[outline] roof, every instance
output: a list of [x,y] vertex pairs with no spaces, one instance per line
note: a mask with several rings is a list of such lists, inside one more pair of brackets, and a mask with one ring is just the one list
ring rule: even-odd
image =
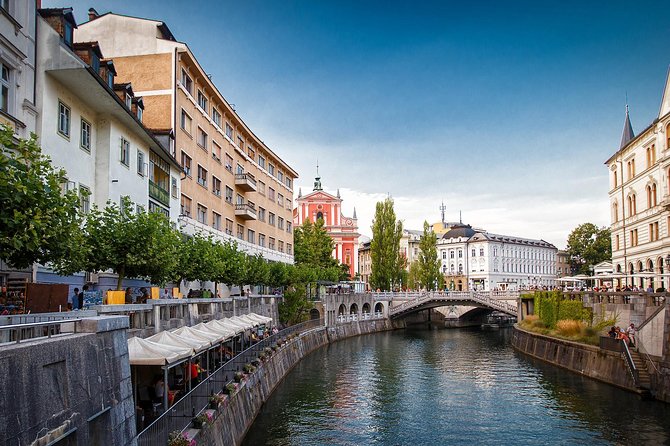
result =
[[632,127],[629,116],[629,112],[628,105],[626,105],[626,113],[623,131],[620,145],[620,149],[624,148],[630,141],[634,139],[635,136]]
[[469,238],[478,233],[469,225],[461,224],[457,224],[448,231],[442,236],[443,239],[458,238],[462,237]]
[[42,8],[38,9],[39,15],[43,17],[60,16],[64,17],[65,19],[72,24],[73,28],[77,28],[76,20],[73,14],[73,8],[69,7],[65,8]]
[[543,240],[533,239],[529,239],[513,236],[502,235],[485,232],[479,232],[473,236],[471,240],[475,241],[484,239],[492,241],[507,243],[519,244],[523,245],[541,247],[552,248],[556,249],[556,247],[552,244]]

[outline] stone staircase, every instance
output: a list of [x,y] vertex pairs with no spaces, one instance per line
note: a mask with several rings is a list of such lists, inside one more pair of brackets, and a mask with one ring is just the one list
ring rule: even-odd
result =
[[638,373],[638,378],[635,384],[641,394],[649,394],[651,385],[651,381],[649,372],[648,372],[646,363],[640,354],[636,349],[630,348],[630,354],[636,369]]

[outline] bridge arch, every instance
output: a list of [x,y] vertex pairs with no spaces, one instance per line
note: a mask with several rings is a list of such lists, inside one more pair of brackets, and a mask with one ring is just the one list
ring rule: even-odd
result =
[[382,313],[384,309],[384,307],[383,303],[379,302],[377,302],[374,307],[374,312],[377,313]]
[[358,305],[356,303],[352,303],[350,307],[350,314],[358,314]]
[[321,318],[321,315],[318,309],[314,308],[310,310],[310,320],[317,320]]
[[369,314],[370,312],[370,304],[367,302],[363,304],[362,309],[362,313],[365,314]]
[[346,314],[347,309],[345,305],[341,303],[338,309],[338,315],[342,316]]

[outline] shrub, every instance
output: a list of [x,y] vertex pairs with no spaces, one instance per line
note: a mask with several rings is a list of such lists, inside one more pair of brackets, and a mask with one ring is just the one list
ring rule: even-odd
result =
[[[234,376],[234,381],[238,383],[241,382],[244,377],[244,374],[241,372],[236,372]],[[246,369],[246,366],[245,367]]]
[[250,363],[247,363],[243,368],[243,370],[247,373],[252,373],[256,370],[256,366]]
[[239,386],[235,383],[228,383],[225,388],[225,392],[230,395],[233,395],[236,391],[238,387]]
[[544,321],[538,319],[536,320],[531,321],[530,326],[533,328],[547,328],[546,323],[545,325]]
[[585,324],[580,321],[576,320],[566,319],[568,320],[559,320],[556,324],[556,329],[558,334],[563,336],[570,337],[576,336],[580,334]]
[[179,431],[174,431],[169,434],[168,442],[168,446],[189,446],[193,443]]

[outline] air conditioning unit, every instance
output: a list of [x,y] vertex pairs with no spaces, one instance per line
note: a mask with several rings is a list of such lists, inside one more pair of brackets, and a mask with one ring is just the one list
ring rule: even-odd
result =
[[84,277],[85,283],[90,284],[97,284],[98,282],[99,277],[98,273],[86,272]]

